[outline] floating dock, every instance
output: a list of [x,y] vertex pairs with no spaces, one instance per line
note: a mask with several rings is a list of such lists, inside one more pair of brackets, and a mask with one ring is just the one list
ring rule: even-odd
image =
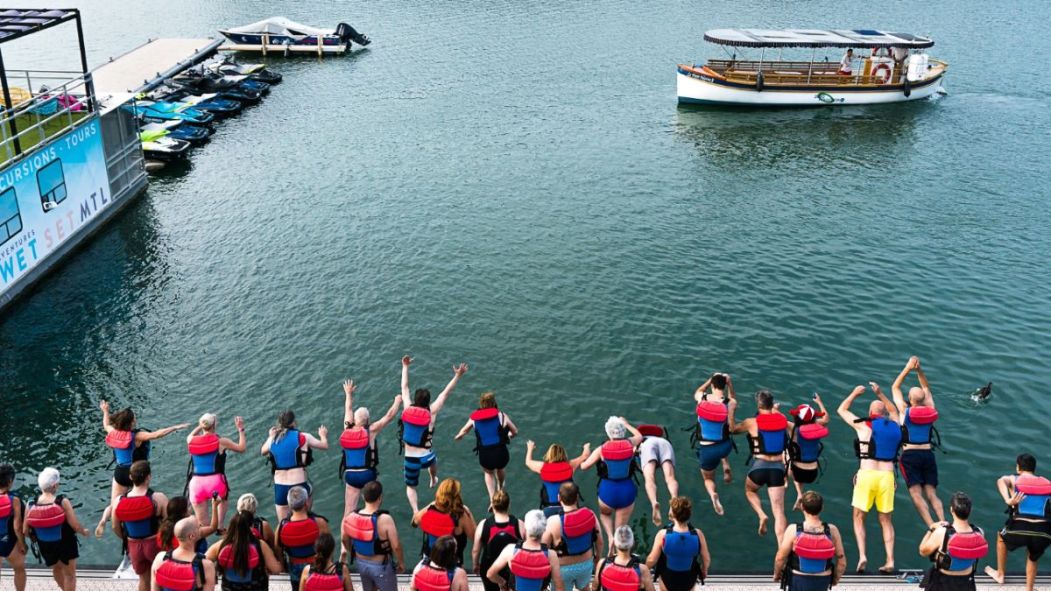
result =
[[151,40],[136,48],[97,67],[91,72],[96,93],[105,106],[107,97],[122,97],[148,91],[159,85],[165,80],[212,56],[221,44],[223,40],[211,38],[183,39],[176,38],[160,38]]

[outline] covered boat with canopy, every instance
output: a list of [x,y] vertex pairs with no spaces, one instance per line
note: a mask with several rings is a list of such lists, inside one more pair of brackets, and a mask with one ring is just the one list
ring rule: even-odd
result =
[[[837,30],[805,29],[718,29],[705,32],[704,40],[721,47],[727,57],[709,60],[703,64],[678,64],[677,89],[679,102],[685,104],[712,104],[758,106],[802,106],[891,103],[927,98],[943,89],[943,80],[948,64],[930,57],[925,50],[935,45],[932,39],[914,34],[865,29]],[[830,61],[829,50],[837,54]]]

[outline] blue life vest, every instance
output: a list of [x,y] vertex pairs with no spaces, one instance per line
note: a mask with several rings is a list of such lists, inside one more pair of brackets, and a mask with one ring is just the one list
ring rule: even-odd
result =
[[557,506],[560,504],[559,499],[559,489],[564,482],[572,482],[573,478],[573,468],[569,462],[545,462],[541,468],[540,475],[542,481],[541,498],[541,506]]
[[271,443],[269,454],[274,468],[277,470],[286,470],[305,466],[302,453],[301,448],[305,442],[305,436],[300,433],[297,429],[288,429],[282,436]]
[[822,439],[828,436],[829,430],[823,425],[816,423],[805,423],[797,426],[793,434],[793,440],[790,449],[791,459],[797,462],[806,463],[817,462],[823,449]]
[[25,517],[25,522],[33,532],[37,542],[56,542],[61,540],[65,529],[69,528],[63,506],[63,496],[58,494],[53,503],[45,504],[34,503],[29,505]]
[[788,443],[787,431],[788,423],[786,417],[779,412],[759,413],[755,418],[757,429],[757,437],[750,437],[752,448],[750,452],[754,455],[778,455],[784,452]]
[[148,489],[146,495],[131,497],[125,494],[119,497],[114,512],[115,517],[120,520],[125,536],[131,539],[145,539],[155,535],[159,525],[159,519],[156,513],[156,504],[153,499],[153,489]]
[[903,425],[904,439],[904,443],[909,444],[927,444],[931,442],[934,423],[938,418],[938,413],[936,409],[930,407],[914,406],[905,409]]
[[499,409],[494,408],[478,409],[470,415],[476,435],[478,449],[500,446],[508,443],[507,431],[501,420]]
[[400,418],[401,434],[401,440],[403,444],[421,448],[431,448],[431,428],[432,414],[428,407],[410,406],[403,410]]
[[599,473],[600,478],[611,480],[625,480],[631,477],[635,463],[634,447],[628,439],[617,439],[619,440],[608,441],[601,446]]
[[559,550],[561,554],[571,556],[583,555],[592,550],[596,540],[595,530],[596,524],[595,514],[588,508],[579,508],[567,513],[563,512],[559,514],[562,530],[562,539]]
[[789,568],[806,574],[815,575],[831,569],[833,565],[833,559],[835,555],[835,546],[828,524],[822,524],[823,530],[820,534],[805,531],[803,524],[796,524],[796,537],[793,544]]
[[370,428],[367,426],[345,429],[340,438],[340,444],[343,451],[343,457],[341,461],[340,474],[342,475],[345,470],[357,470],[372,469],[378,466],[378,456],[371,440]]
[[515,548],[509,563],[509,568],[514,578],[515,583],[514,587],[515,591],[539,591],[545,587],[551,573],[550,561],[547,547],[543,546],[538,550],[528,550],[523,548],[520,542]]
[[21,503],[19,498],[11,492],[0,494],[0,540],[6,539],[9,533],[14,532],[15,505]]
[[1049,500],[1051,500],[1051,481],[1043,477],[1029,474],[1023,474],[1016,477],[1014,486],[1015,490],[1024,494],[1025,498],[1015,507],[1015,515],[1023,517],[1041,519],[1049,519]]
[[703,399],[697,404],[696,411],[699,429],[696,437],[699,442],[720,442],[729,438],[728,415],[727,402],[716,402]]
[[869,440],[864,442],[855,439],[855,451],[858,459],[873,459],[879,461],[897,461],[902,441],[902,429],[900,425],[886,417],[879,416],[858,420],[869,422],[872,433]]
[[224,464],[221,460],[221,451],[220,438],[214,433],[206,433],[193,437],[188,444],[188,448],[191,458],[191,475],[200,476],[206,476],[224,472]]
[[663,566],[666,570],[676,572],[695,572],[699,574],[699,567],[697,560],[701,550],[700,538],[691,524],[687,532],[678,532],[673,529],[674,525],[668,525],[666,529],[662,549]]

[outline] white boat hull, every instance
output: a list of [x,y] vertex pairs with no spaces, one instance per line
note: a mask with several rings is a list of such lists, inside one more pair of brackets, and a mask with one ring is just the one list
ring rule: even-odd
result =
[[926,99],[942,90],[942,77],[932,81],[914,83],[909,96],[899,87],[887,90],[851,89],[835,90],[816,89],[800,90],[784,90],[768,87],[759,92],[752,88],[739,88],[703,80],[697,77],[684,74],[680,70],[677,74],[677,91],[679,104],[789,107],[800,106],[860,105],[894,103]]

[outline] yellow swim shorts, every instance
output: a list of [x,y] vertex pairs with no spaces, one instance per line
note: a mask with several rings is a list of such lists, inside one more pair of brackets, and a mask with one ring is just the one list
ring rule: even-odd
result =
[[868,469],[862,469],[856,474],[852,500],[852,507],[868,512],[875,503],[877,512],[884,513],[889,513],[893,511],[895,490],[895,474],[891,471]]

